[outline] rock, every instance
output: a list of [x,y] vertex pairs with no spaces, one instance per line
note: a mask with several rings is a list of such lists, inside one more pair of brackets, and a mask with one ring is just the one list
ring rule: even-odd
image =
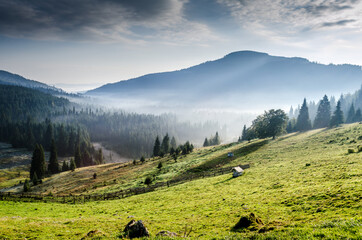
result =
[[160,232],[156,234],[156,236],[169,237],[178,237],[178,233],[177,235],[176,233],[165,230],[164,231],[160,231]]
[[242,216],[239,221],[233,228],[235,230],[247,228],[250,228],[250,230],[254,230],[258,229],[259,225],[263,225],[263,223],[261,219],[257,217],[256,217],[254,213],[250,213],[250,215],[248,216]]
[[92,239],[96,237],[100,237],[104,236],[104,233],[100,232],[102,231],[97,230],[93,230],[89,232],[88,231],[87,235],[82,238],[81,239],[81,240]]
[[142,221],[140,219],[139,221],[131,220],[126,226],[124,230],[125,236],[131,238],[131,239],[134,238],[149,237],[149,233],[147,229],[144,225]]

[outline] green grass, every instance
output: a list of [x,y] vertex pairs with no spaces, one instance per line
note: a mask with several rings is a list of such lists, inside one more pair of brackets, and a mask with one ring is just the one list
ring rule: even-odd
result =
[[[104,192],[128,185],[127,180],[119,180],[130,176],[130,185],[136,185],[150,175],[159,181],[185,174],[191,169],[208,166],[214,168],[248,163],[252,166],[240,177],[231,179],[231,173],[215,177],[202,179],[148,193],[119,200],[92,202],[81,204],[32,203],[14,202],[0,202],[0,238],[19,239],[30,238],[45,239],[80,239],[92,230],[100,230],[103,239],[117,239],[125,225],[133,218],[127,218],[132,215],[137,220],[143,220],[153,236],[161,230],[168,230],[183,235],[185,227],[192,230],[189,236],[194,239],[326,239],[362,239],[362,153],[357,152],[358,145],[362,145],[362,125],[354,124],[330,130],[315,130],[304,133],[290,134],[264,144],[259,141],[248,143],[233,144],[199,149],[175,163],[171,158],[149,160],[143,165],[120,167],[120,165],[108,165],[72,173],[63,173],[58,176],[59,181],[72,176],[82,183],[82,178],[93,171],[99,172],[103,182],[108,174],[110,181],[117,176],[118,183],[104,187]],[[231,230],[241,217],[253,213],[264,222],[254,229],[242,229],[235,231]],[[224,157],[230,150],[236,154],[231,160]],[[156,168],[159,161],[163,161],[164,168],[160,171]],[[348,149],[356,149],[355,153],[348,153]],[[73,182],[65,181],[65,185]]]

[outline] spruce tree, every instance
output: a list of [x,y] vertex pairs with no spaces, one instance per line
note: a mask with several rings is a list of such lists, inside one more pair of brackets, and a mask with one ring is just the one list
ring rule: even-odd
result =
[[241,138],[242,141],[247,140],[247,129],[245,124],[243,127]]
[[77,167],[75,162],[73,158],[71,158],[70,163],[70,167],[69,167],[71,171],[74,171],[76,168]]
[[300,109],[299,114],[297,119],[296,128],[297,131],[306,131],[311,129],[311,122],[309,118],[309,115],[307,103],[305,97],[301,108]]
[[33,178],[36,172],[36,174],[38,179],[42,179],[44,177],[46,170],[46,166],[44,152],[42,145],[38,144],[36,144],[33,154],[31,163],[30,172],[30,179],[34,179]]
[[355,115],[355,121],[358,122],[362,121],[362,117],[361,110],[358,108]]
[[153,156],[155,157],[160,156],[161,149],[159,137],[157,135],[155,142],[153,150]]
[[53,138],[53,126],[51,122],[49,121],[44,137],[44,146],[46,151],[50,151],[51,143],[51,142]]
[[355,122],[355,115],[356,115],[355,111],[354,104],[352,103],[349,109],[346,121],[346,123],[351,123]]
[[145,161],[144,155],[143,157],[142,155],[140,159],[141,163],[142,165]]
[[203,145],[203,147],[205,147],[209,146],[209,142],[207,138],[205,138]]
[[83,166],[82,161],[81,155],[80,148],[79,144],[77,144],[75,149],[74,158],[74,159],[76,166],[77,167],[79,168]]
[[337,103],[336,110],[334,112],[332,117],[331,118],[330,123],[330,127],[334,127],[339,125],[343,123],[344,122],[344,118],[343,113],[341,109],[341,101],[338,101]]
[[66,161],[64,159],[62,167],[62,172],[68,171],[69,169],[69,167]]
[[168,134],[166,134],[163,139],[161,146],[161,151],[165,154],[169,153],[170,145],[170,140]]
[[32,181],[34,186],[38,184],[39,182],[39,178],[38,180],[37,174],[35,171],[32,179]]
[[325,95],[321,101],[318,107],[316,118],[315,118],[313,127],[316,128],[321,128],[328,127],[329,125],[331,114],[331,108],[330,103],[327,96]]
[[48,167],[48,172],[52,174],[60,173],[59,172],[59,166],[57,157],[57,153],[55,144],[54,139],[52,139],[51,146],[49,162]]
[[177,145],[175,137],[173,136],[170,143],[172,148],[176,149],[177,147]]
[[26,192],[28,192],[30,189],[30,185],[28,179],[26,179],[24,183],[23,191]]

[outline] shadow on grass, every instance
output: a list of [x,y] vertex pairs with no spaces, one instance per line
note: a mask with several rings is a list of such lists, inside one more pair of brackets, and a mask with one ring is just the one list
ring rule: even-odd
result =
[[227,164],[238,158],[245,156],[256,151],[268,143],[270,141],[267,139],[263,140],[249,144],[238,149],[233,152],[235,156],[231,157],[228,157],[227,154],[221,154],[212,158],[209,160],[196,167],[192,168],[187,171],[187,173],[199,173],[209,171]]

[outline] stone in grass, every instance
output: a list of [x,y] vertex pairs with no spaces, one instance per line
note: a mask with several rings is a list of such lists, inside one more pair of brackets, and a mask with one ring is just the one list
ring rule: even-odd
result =
[[156,234],[156,236],[169,237],[178,237],[178,233],[177,235],[176,233],[165,230],[163,230]]
[[92,239],[99,237],[105,236],[104,235],[104,233],[98,230],[91,230],[91,231],[87,233],[87,235],[82,238],[81,239],[81,240]]
[[142,221],[140,219],[139,221],[131,220],[126,226],[123,232],[125,236],[132,239],[133,238],[149,237],[149,233],[147,229],[144,225]]
[[256,217],[254,213],[250,213],[249,216],[242,216],[239,221],[233,228],[233,230],[247,229],[252,230],[258,230],[263,224],[262,220],[260,218]]

